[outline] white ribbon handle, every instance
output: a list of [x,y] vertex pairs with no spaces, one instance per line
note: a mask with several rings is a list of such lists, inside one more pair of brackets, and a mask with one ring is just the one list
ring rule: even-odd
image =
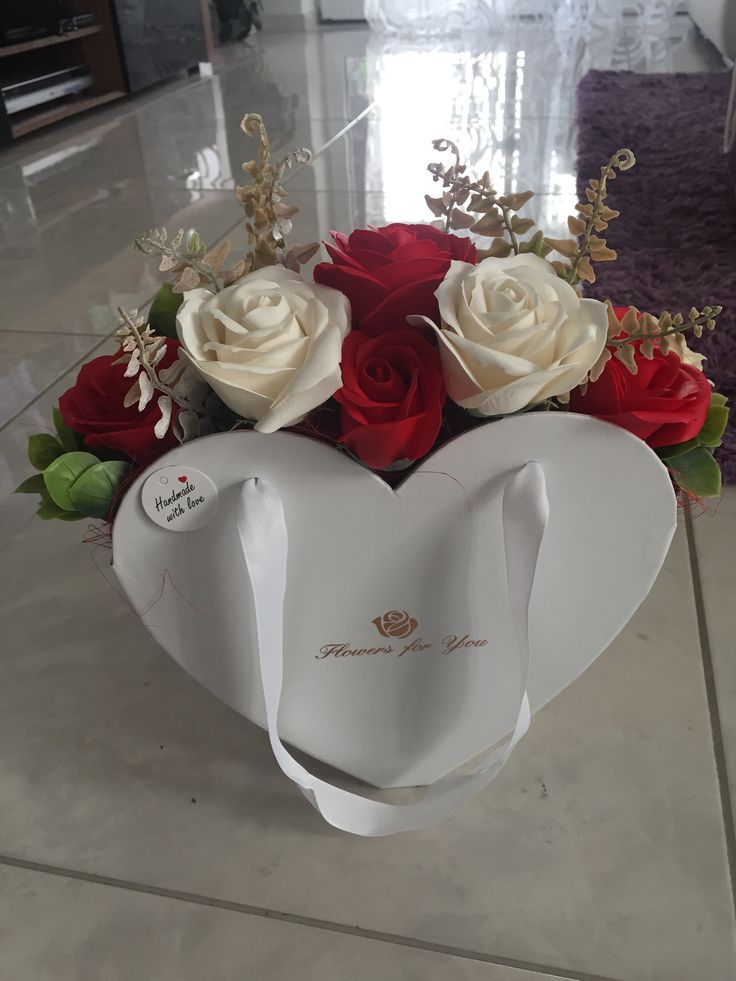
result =
[[238,519],[238,529],[253,592],[260,663],[270,743],[279,766],[332,826],[362,836],[379,836],[424,827],[442,819],[489,784],[502,769],[516,744],[527,731],[531,717],[526,685],[530,661],[528,611],[538,556],[549,513],[543,470],[539,464],[531,461],[510,477],[505,485],[502,510],[510,608],[522,666],[522,693],[516,722],[510,741],[491,752],[471,774],[445,776],[432,785],[422,800],[405,806],[371,800],[335,786],[310,773],[285,749],[278,732],[278,716],[283,680],[283,631],[287,560],[287,529],[280,497],[274,488],[258,477],[244,482]]

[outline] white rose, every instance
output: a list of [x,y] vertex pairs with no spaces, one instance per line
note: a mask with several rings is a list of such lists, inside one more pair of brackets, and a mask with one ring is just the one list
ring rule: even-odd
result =
[[487,258],[476,266],[454,260],[444,280],[436,291],[443,329],[436,328],[439,338],[444,373],[450,399],[483,417],[517,412],[551,397],[566,394],[582,382],[602,351],[607,338],[607,313],[605,304],[591,299],[580,299],[572,286],[558,277],[550,264],[534,254],[524,254],[503,258]]
[[342,384],[340,366],[342,343],[350,324],[350,308],[346,297],[334,288],[306,283],[300,275],[276,264],[247,274],[235,284],[215,294],[200,288],[187,292],[177,315],[178,335],[187,358],[227,406],[243,418],[256,421],[255,430],[268,433],[298,422],[310,411],[325,402]]

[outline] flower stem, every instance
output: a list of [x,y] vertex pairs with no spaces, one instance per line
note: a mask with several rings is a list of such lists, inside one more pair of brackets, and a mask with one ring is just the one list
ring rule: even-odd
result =
[[701,313],[695,318],[666,330],[655,333],[642,333],[630,335],[620,338],[611,338],[606,342],[607,346],[621,347],[628,344],[644,340],[656,340],[676,334],[682,334],[699,326],[706,326],[709,321],[715,319],[712,312],[707,313]]
[[511,222],[509,217],[510,211],[497,201],[495,202],[501,211],[505,228],[509,235],[513,251],[515,255],[521,254],[517,237],[512,229]]

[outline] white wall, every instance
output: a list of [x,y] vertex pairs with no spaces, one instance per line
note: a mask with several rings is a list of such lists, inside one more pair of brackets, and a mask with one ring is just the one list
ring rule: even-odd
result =
[[264,0],[263,26],[270,30],[298,30],[313,25],[316,21],[316,0]]
[[338,21],[343,20],[360,21],[364,20],[364,0],[317,0],[320,14],[322,19],[326,21],[334,20]]

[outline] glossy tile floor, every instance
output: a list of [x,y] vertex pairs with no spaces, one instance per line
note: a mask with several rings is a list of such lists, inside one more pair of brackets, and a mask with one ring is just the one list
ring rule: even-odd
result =
[[262,37],[224,51],[213,78],[191,78],[31,139],[0,155],[1,327],[0,537],[4,586],[0,714],[0,981],[290,981],[295,978],[319,981],[528,981],[561,978],[595,981],[731,981],[736,975],[732,878],[734,839],[729,787],[736,793],[736,626],[730,573],[736,538],[736,493],[729,491],[715,514],[681,524],[664,571],[633,621],[584,677],[540,713],[500,780],[441,827],[397,838],[361,840],[329,830],[276,769],[264,735],[195,685],[160,650],[105,577],[75,525],[48,526],[33,518],[33,501],[10,493],[27,472],[25,438],[48,424],[51,408],[84,359],[109,348],[116,304],[141,305],[156,289],[155,277],[129,246],[134,235],[153,224],[196,226],[211,243],[229,231],[242,242],[232,189],[251,150],[237,125],[244,110],[262,111],[278,149],[306,142],[318,152],[313,166],[293,174],[294,199],[303,207],[297,240],[393,218],[423,220],[431,137],[454,136],[475,167],[489,167],[504,188],[537,188],[536,216],[554,234],[574,203],[574,83],[588,67],[646,70],[723,70],[719,56],[680,19],[670,28],[628,19],[604,31],[582,24],[518,25],[477,47],[380,42],[361,28]]

